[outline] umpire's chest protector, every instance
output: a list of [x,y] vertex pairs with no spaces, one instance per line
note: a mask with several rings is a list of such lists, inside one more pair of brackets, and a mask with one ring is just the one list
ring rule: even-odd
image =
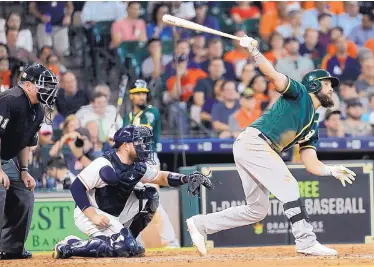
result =
[[134,168],[134,164],[130,165],[126,165],[122,163],[116,154],[114,149],[113,151],[112,149],[108,151],[102,156],[110,161],[119,179],[119,183],[115,186],[108,185],[104,187],[96,189],[95,194],[95,198],[99,209],[111,215],[115,216],[119,216],[126,204],[127,200],[131,194],[135,186],[142,178],[144,174],[143,174]]

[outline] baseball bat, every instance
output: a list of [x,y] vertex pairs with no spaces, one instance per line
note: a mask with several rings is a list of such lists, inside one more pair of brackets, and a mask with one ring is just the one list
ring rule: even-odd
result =
[[[162,18],[163,22],[167,24],[176,26],[193,30],[201,32],[211,33],[212,34],[217,35],[239,41],[242,38],[240,37],[229,34],[216,30],[210,28],[190,21],[183,19],[182,19],[168,14],[164,14]],[[252,46],[257,47],[258,43],[257,40],[253,40],[255,41],[252,41]]]
[[116,110],[116,115],[110,129],[109,128],[108,137],[111,138],[112,138],[115,132],[116,131],[118,130],[116,126],[116,122],[123,102],[123,97],[124,97],[128,81],[128,77],[127,75],[123,75],[122,77],[122,81],[119,88],[119,96],[117,101]]

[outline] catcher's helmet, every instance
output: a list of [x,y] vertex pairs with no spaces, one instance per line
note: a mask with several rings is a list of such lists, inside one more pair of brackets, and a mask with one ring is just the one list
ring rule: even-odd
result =
[[51,71],[40,64],[32,64],[24,69],[20,77],[20,81],[28,81],[36,85],[37,89],[38,87],[37,97],[40,103],[48,106],[48,108],[52,109],[57,95],[58,90],[59,82],[57,78]]
[[328,71],[321,69],[317,69],[307,73],[302,79],[302,83],[306,88],[309,93],[317,93],[321,90],[322,86],[320,80],[326,79],[330,80],[333,88],[339,85],[340,83],[339,79],[335,77],[331,76],[331,75]]
[[143,125],[138,126],[136,125],[128,125],[123,127],[116,131],[113,139],[115,143],[113,147],[118,148],[124,143],[133,143],[137,155],[138,161],[146,162],[153,160],[153,132],[151,128]]
[[147,84],[144,80],[138,79],[138,81],[137,79],[133,85],[132,85],[130,90],[129,91],[130,94],[138,93],[142,92],[145,93],[149,93],[149,89],[147,88]]

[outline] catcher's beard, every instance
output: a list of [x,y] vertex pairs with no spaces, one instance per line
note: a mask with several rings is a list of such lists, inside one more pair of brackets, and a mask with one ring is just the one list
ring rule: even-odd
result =
[[324,95],[321,91],[316,94],[317,99],[320,101],[322,107],[327,108],[333,107],[334,106],[334,102],[332,98],[325,94]]

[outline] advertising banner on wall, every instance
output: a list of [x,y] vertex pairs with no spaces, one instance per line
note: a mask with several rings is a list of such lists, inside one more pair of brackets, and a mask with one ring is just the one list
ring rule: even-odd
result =
[[[300,194],[303,199],[312,224],[319,240],[324,243],[363,243],[366,237],[374,233],[374,223],[371,219],[373,211],[373,163],[367,162],[343,163],[357,174],[356,181],[344,188],[339,181],[332,177],[319,177],[308,173],[302,165],[289,165],[290,171],[298,181]],[[226,246],[277,245],[288,244],[294,244],[294,239],[292,235],[289,223],[284,214],[282,205],[274,196],[270,195],[270,203],[267,217],[258,223],[209,235],[208,240],[213,241],[215,247]],[[223,166],[215,165],[213,166],[201,166],[201,170],[205,172],[209,168],[212,172],[212,177],[216,185],[214,190],[210,191],[202,190],[201,209],[203,214],[220,211],[228,208],[246,204],[241,181],[234,165]]]
[[82,238],[86,238],[75,226],[73,218],[75,204],[73,200],[62,200],[55,201],[52,199],[49,200],[37,199],[34,206],[34,211],[29,235],[26,244],[26,249],[33,251],[51,251],[53,247],[57,242],[62,240],[69,235],[74,235]]

